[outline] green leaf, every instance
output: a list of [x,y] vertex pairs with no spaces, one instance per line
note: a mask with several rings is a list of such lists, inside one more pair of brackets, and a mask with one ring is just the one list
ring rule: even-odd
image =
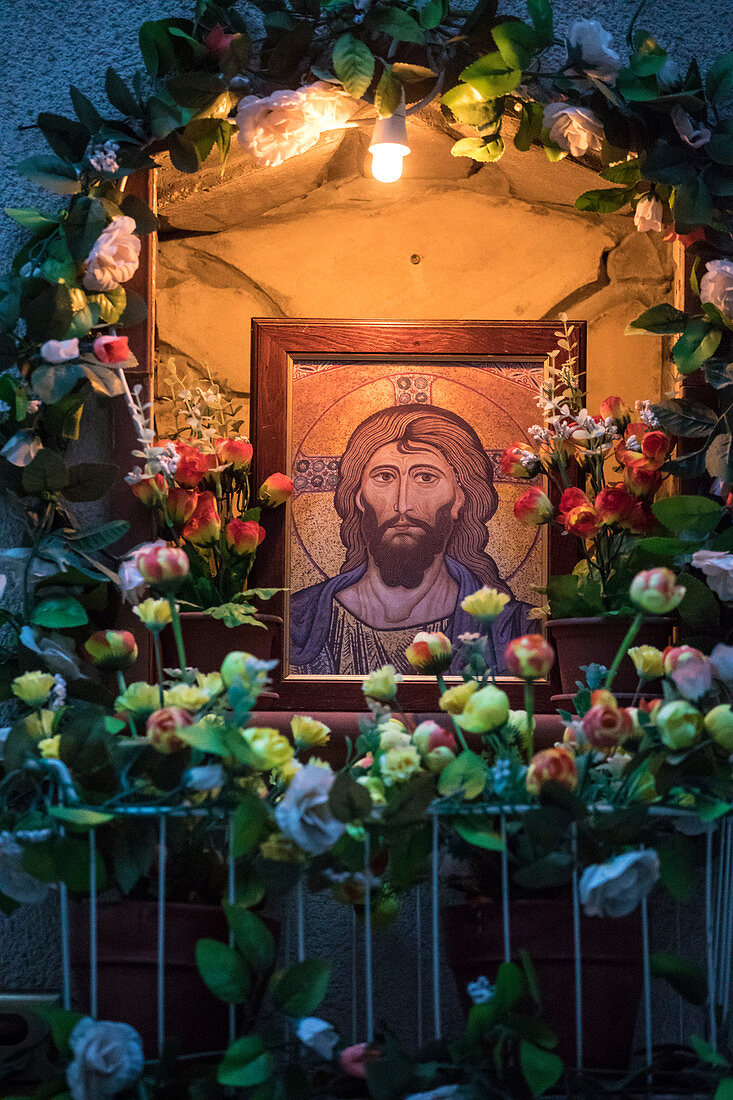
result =
[[254,849],[260,842],[264,835],[268,818],[267,810],[261,800],[251,795],[242,798],[232,816],[231,823],[231,853],[234,859],[239,859]]
[[124,894],[128,894],[143,876],[150,871],[157,853],[157,830],[148,822],[143,822],[123,818],[118,820],[112,833],[112,854],[115,880]]
[[552,1051],[544,1050],[533,1043],[522,1040],[520,1044],[520,1063],[523,1075],[531,1092],[533,1097],[541,1096],[559,1080],[563,1070],[562,1059]]
[[469,750],[465,750],[443,770],[440,776],[438,787],[440,795],[449,797],[461,794],[464,799],[469,800],[476,798],[483,791],[486,782],[485,765],[479,756]]
[[71,100],[75,111],[79,120],[88,131],[92,135],[96,134],[103,126],[103,120],[96,109],[91,102],[79,89],[72,85],[69,90]]
[[702,633],[714,633],[720,629],[720,611],[718,602],[712,591],[704,581],[687,573],[680,573],[677,581],[686,588],[686,593],[677,610],[683,623],[692,630]]
[[667,184],[677,187],[684,185],[694,184],[697,179],[697,171],[692,160],[692,154],[687,152],[681,146],[673,146],[664,141],[658,141],[643,161],[641,165],[641,170],[644,177],[653,181]]
[[113,815],[86,809],[81,807],[51,806],[48,812],[55,818],[69,824],[86,828],[93,828],[113,820]]
[[347,823],[354,822],[370,816],[372,807],[372,799],[367,789],[350,776],[346,771],[338,774],[329,792],[328,805],[333,815],[340,821]]
[[76,502],[82,502],[96,500],[105,495],[111,488],[117,476],[117,468],[114,464],[104,463],[81,463],[68,468],[69,483],[63,490],[63,494],[66,499]]
[[628,203],[635,192],[635,187],[628,188],[611,188],[591,190],[580,195],[575,202],[576,208],[583,211],[589,211],[603,213],[610,213],[620,209]]
[[629,323],[626,330],[627,334],[637,334],[641,331],[657,334],[674,334],[684,332],[686,325],[690,319],[689,315],[666,303],[662,303],[644,311],[633,321]]
[[705,79],[705,88],[708,98],[712,101],[722,100],[733,92],[733,51],[722,55],[710,66]]
[[470,84],[460,84],[449,90],[442,96],[441,101],[453,114],[457,121],[475,126],[492,125],[500,124],[501,114],[501,100],[497,101],[491,100],[485,101],[483,96]]
[[541,104],[533,102],[522,102],[521,109],[520,125],[514,140],[515,147],[520,151],[524,152],[528,151],[534,141],[538,140],[542,130],[543,120],[543,108]]
[[167,82],[167,89],[175,101],[182,106],[194,108],[198,111],[212,104],[226,89],[220,74],[198,73],[181,73]]
[[669,530],[676,534],[682,531],[689,531],[701,534],[714,530],[726,510],[719,502],[706,497],[689,495],[679,495],[660,499],[652,504],[652,510],[657,519]]
[[383,70],[376,89],[374,104],[381,118],[390,117],[400,104],[402,96],[402,84],[392,75],[392,66],[386,65]]
[[71,1053],[69,1042],[70,1035],[76,1026],[83,1018],[82,1014],[61,1008],[56,1005],[49,1005],[39,1004],[33,1009],[34,1013],[49,1026],[54,1044],[58,1052],[64,1057],[69,1057]]
[[[144,236],[159,229],[159,220],[144,201],[133,194],[125,193],[120,204],[120,208],[123,214],[133,218],[136,224],[135,235]],[[112,291],[107,294],[116,293]]]
[[715,1066],[726,1067],[729,1065],[727,1059],[720,1054],[716,1050],[712,1045],[696,1035],[691,1035],[689,1039],[690,1044],[700,1059],[702,1061]]
[[244,906],[225,904],[224,909],[237,947],[251,967],[256,971],[267,971],[273,964],[275,956],[275,943],[271,932],[261,919]]
[[34,156],[21,161],[16,167],[17,171],[32,183],[58,194],[67,195],[78,193],[82,190],[74,167],[55,156]]
[[33,209],[27,208],[5,208],[4,213],[22,227],[34,233],[41,231],[51,231],[58,223],[58,219],[49,217]]
[[100,364],[92,364],[85,362],[80,365],[83,373],[89,381],[96,392],[108,397],[120,396],[124,391],[122,383],[116,372],[107,366]]
[[694,438],[708,437],[718,418],[711,409],[699,402],[686,399],[668,399],[652,406],[652,411],[660,423],[664,431],[672,435]]
[[415,64],[400,62],[395,62],[392,66],[392,74],[403,84],[407,84],[418,83],[429,80],[434,80],[438,77],[435,71],[425,66]]
[[218,1083],[224,1086],[239,1088],[250,1088],[261,1084],[269,1079],[275,1071],[275,1065],[272,1054],[266,1049],[260,1035],[252,1034],[235,1040],[225,1052],[217,1072]]
[[697,1005],[704,1005],[707,999],[707,979],[704,969],[691,960],[668,952],[654,952],[650,957],[650,968],[652,976],[667,980],[674,990],[690,1003]]
[[529,64],[533,53],[537,47],[537,38],[534,30],[525,23],[511,21],[494,26],[491,31],[491,35],[502,58],[508,69],[525,69]]
[[91,305],[96,305],[99,309],[99,319],[106,324],[111,325],[116,323],[122,315],[126,305],[126,290],[121,286],[112,290],[101,293],[87,293],[87,302]]
[[660,863],[660,877],[670,893],[676,900],[684,904],[689,903],[695,895],[695,851],[690,839],[679,832],[659,837],[655,844]]
[[724,433],[716,436],[708,446],[705,462],[705,468],[712,478],[721,480],[723,482],[733,481],[733,436],[729,433]]
[[90,134],[87,128],[75,120],[66,118],[56,114],[43,112],[38,117],[38,125],[55,154],[67,161],[74,162],[81,160],[89,142]]
[[274,1004],[284,1013],[294,1019],[314,1014],[325,997],[331,973],[331,963],[325,960],[309,959],[292,966],[275,974],[271,980],[269,988]]
[[251,986],[251,978],[248,967],[238,951],[214,939],[205,938],[198,941],[196,945],[196,962],[201,977],[210,990],[218,997],[228,1003],[241,1003],[246,1000]]
[[142,111],[136,97],[113,67],[108,67],[105,79],[105,91],[110,102],[124,117],[141,117]]
[[527,7],[534,26],[535,31],[539,44],[546,47],[552,45],[554,36],[553,23],[553,9],[549,0],[527,0]]
[[427,30],[432,30],[437,28],[442,22],[446,12],[446,8],[442,0],[427,0],[419,10],[418,15],[420,26]]
[[481,138],[468,137],[459,140],[451,147],[451,155],[455,157],[469,157],[476,161],[489,163],[497,161],[503,156],[505,149],[502,137],[496,137],[486,142]]
[[716,163],[728,166],[733,164],[733,134],[716,134],[712,135],[710,140],[705,147],[706,154]]
[[374,75],[375,61],[373,55],[367,46],[348,33],[341,36],[335,44],[332,58],[334,70],[348,92],[353,96],[357,98],[361,97],[367,89]]
[[35,625],[46,627],[50,629],[67,629],[73,627],[85,625],[89,621],[86,611],[80,602],[75,597],[48,597],[39,601],[31,615],[31,622]]
[[85,260],[107,223],[106,215],[101,203],[87,196],[81,196],[72,204],[67,217],[63,224],[63,228],[70,254],[76,263],[81,263]]
[[28,466],[24,468],[22,475],[22,483],[24,491],[33,495],[39,495],[43,493],[55,493],[65,488],[69,480],[68,471],[60,455],[50,448],[42,448]]
[[21,315],[26,322],[28,336],[39,344],[49,339],[64,339],[74,315],[69,289],[62,285],[51,285],[44,283],[38,288],[39,280],[33,280],[27,296],[21,299]]
[[514,90],[521,83],[522,74],[521,69],[507,67],[499,51],[485,55],[464,69],[460,75],[461,80],[465,81],[478,91],[482,97],[488,99],[500,97]]
[[733,1100],[733,1077],[726,1077],[720,1081],[714,1095],[713,1100]]
[[470,844],[488,851],[502,851],[504,846],[501,836],[496,832],[492,817],[472,817],[457,817],[452,819],[453,828],[463,840]]
[[[412,16],[401,8],[389,6],[381,6],[374,8],[368,17],[371,28],[388,35],[396,41],[420,44],[424,42],[424,33],[420,26]],[[338,76],[338,68],[336,70]]]
[[42,364],[34,369],[32,376],[34,391],[45,404],[53,404],[71,391],[83,375],[81,368],[76,364]]

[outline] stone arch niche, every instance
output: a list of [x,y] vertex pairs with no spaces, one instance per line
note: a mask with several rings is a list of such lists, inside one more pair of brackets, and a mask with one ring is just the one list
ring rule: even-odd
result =
[[638,234],[629,215],[582,214],[573,207],[577,195],[600,184],[591,164],[568,160],[552,165],[539,146],[521,154],[512,147],[513,118],[505,119],[507,151],[502,161],[478,168],[470,159],[451,157],[450,147],[460,135],[433,106],[408,120],[411,150],[401,182],[385,186],[372,178],[368,161],[369,125],[326,135],[315,148],[274,168],[260,169],[236,145],[224,173],[213,156],[196,176],[184,176],[167,163],[157,172],[158,210],[162,225],[158,243],[155,298],[159,373],[172,355],[177,365],[203,377],[208,370],[246,400],[249,392],[250,324],[252,317],[356,318],[374,320],[555,319],[560,311],[588,323],[588,398],[591,409],[608,393],[621,393],[629,400],[659,397],[669,386],[662,339],[624,336],[626,324],[644,309],[673,295],[673,256],[659,234]]

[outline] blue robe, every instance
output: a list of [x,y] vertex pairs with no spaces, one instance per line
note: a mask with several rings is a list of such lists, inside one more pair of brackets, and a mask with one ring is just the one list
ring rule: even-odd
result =
[[[338,674],[339,670],[328,647],[333,602],[339,592],[354,585],[365,573],[366,569],[364,565],[299,591],[290,598],[290,665],[300,674]],[[464,598],[481,587],[481,582],[464,565],[447,556],[445,560],[449,574],[459,586],[455,610],[450,617],[446,631],[455,649],[460,649],[459,634],[477,632],[478,622],[460,607]],[[498,661],[501,667],[505,647],[511,639],[528,632],[530,604],[512,598],[490,628]],[[450,672],[461,673],[460,663],[456,657]],[[428,623],[414,626],[414,633],[427,627]],[[371,670],[363,669],[364,675]]]

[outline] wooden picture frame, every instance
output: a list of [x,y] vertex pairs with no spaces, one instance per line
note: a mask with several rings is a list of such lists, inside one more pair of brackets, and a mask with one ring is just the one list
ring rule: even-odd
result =
[[[321,570],[324,581],[306,586],[303,580],[312,559],[299,549],[302,538],[294,524],[299,505],[299,482],[315,494],[314,484],[325,494],[308,512],[308,527],[331,530],[329,537],[316,543],[330,560],[335,555],[333,525],[328,518],[328,494],[345,474],[340,456],[347,427],[362,406],[365,414],[381,399],[384,417],[403,406],[398,418],[417,416],[417,402],[447,420],[449,416],[470,425],[471,408],[497,401],[489,394],[513,383],[528,388],[530,367],[535,387],[538,368],[562,354],[557,321],[402,321],[254,319],[252,331],[252,432],[255,486],[276,470],[295,476],[296,492],[291,505],[267,514],[267,538],[258,555],[253,580],[257,585],[282,589],[262,610],[282,616],[285,623],[278,670],[272,674],[282,709],[349,711],[365,710],[361,681],[368,668],[345,673],[334,671],[335,652],[318,642],[326,627],[320,625],[314,642],[309,605],[318,597],[320,610],[333,582],[342,586],[350,550],[339,549],[346,557],[342,567]],[[296,400],[308,411],[313,393],[324,404],[318,386],[331,385],[330,432],[343,441],[328,460],[305,460],[298,439],[305,437],[308,413],[293,408]],[[405,675],[399,692],[403,707],[416,713],[437,710],[438,690],[433,677]],[[567,571],[575,562],[572,542],[544,529],[544,567],[547,573]],[[586,323],[571,321],[581,378],[584,385]],[[514,706],[521,706],[522,683],[505,676],[499,677]],[[547,711],[554,688],[549,681],[537,684],[536,709]],[[363,625],[369,638],[392,642],[399,636],[392,630],[372,629],[357,616],[357,632]],[[340,648],[340,668],[354,666],[356,648]],[[533,621],[527,622],[525,601],[511,601],[521,608],[523,630],[537,630]],[[454,393],[453,408],[443,408],[434,393]],[[340,600],[331,614],[353,619]],[[343,593],[357,599],[357,585],[348,583]],[[501,446],[522,440],[520,430],[513,439],[505,434]],[[421,384],[430,388],[429,395],[410,388]],[[453,613],[445,622],[457,623],[461,615]],[[377,395],[391,392],[388,383],[394,386],[394,398]],[[308,586],[308,594],[296,600],[296,594]],[[308,663],[297,666],[291,655]],[[461,402],[462,392],[475,398]],[[493,455],[492,468],[496,470],[498,454]],[[453,513],[461,513],[454,497]],[[330,500],[335,525],[339,522]],[[506,525],[497,528],[503,538]],[[527,487],[519,481],[517,491]],[[329,666],[325,673],[314,670]]]

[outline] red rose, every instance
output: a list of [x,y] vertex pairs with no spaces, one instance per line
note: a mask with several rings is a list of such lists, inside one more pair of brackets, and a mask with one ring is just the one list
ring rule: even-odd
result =
[[632,511],[623,524],[631,533],[639,535],[648,533],[654,530],[658,527],[658,522],[652,511],[649,503],[645,500],[637,500]]
[[600,528],[600,522],[594,507],[589,502],[575,507],[563,515],[565,530],[584,538],[593,538],[598,532]]
[[128,631],[106,630],[101,630],[92,634],[85,644],[84,649],[90,662],[99,668],[115,671],[130,668],[138,659],[138,649],[134,635]]
[[531,759],[525,782],[527,791],[532,794],[539,794],[542,785],[548,781],[553,781],[571,790],[575,790],[578,783],[577,769],[573,755],[565,749],[558,746],[538,753]]
[[193,724],[194,718],[189,712],[180,707],[170,706],[154,711],[147,720],[146,727],[147,740],[159,752],[166,755],[181,751],[186,748],[185,743],[176,735],[176,731]]
[[519,443],[504,450],[500,458],[500,467],[505,476],[520,479],[529,479],[535,476],[541,469],[541,463],[535,454]]
[[176,584],[189,574],[190,568],[188,556],[183,549],[153,543],[144,545],[135,552],[133,556],[134,564],[147,584],[169,585]]
[[212,454],[204,454],[197,447],[176,441],[175,445],[179,456],[179,461],[175,474],[175,480],[179,486],[190,489],[197,488],[207,473],[216,463],[216,456]]
[[128,338],[123,336],[101,335],[94,340],[93,351],[96,358],[101,362],[107,364],[126,362],[130,357],[130,352],[128,344]]
[[636,499],[621,485],[614,485],[601,490],[595,498],[594,505],[598,519],[604,525],[625,521],[631,514],[637,503]]
[[657,469],[646,469],[640,466],[630,466],[625,469],[624,480],[627,488],[635,497],[648,497],[654,495],[662,482],[662,476]]
[[516,518],[526,526],[540,526],[549,522],[553,515],[554,510],[551,502],[544,492],[537,487],[533,486],[527,490],[515,501],[513,510]]
[[582,719],[581,725],[591,747],[602,752],[607,752],[616,748],[624,740],[632,734],[634,726],[632,716],[626,708],[618,708],[614,700],[613,705],[599,705],[591,706]]
[[245,470],[249,469],[253,455],[253,448],[248,439],[226,439],[218,440],[216,444],[216,453],[220,462],[230,464],[234,470]]
[[274,507],[283,503],[292,495],[294,487],[291,478],[281,473],[274,473],[268,477],[259,489],[258,498],[263,505]]
[[227,53],[236,35],[231,33],[226,33],[221,24],[218,23],[204,35],[203,42],[206,48],[215,58],[220,59]]
[[167,484],[165,479],[161,473],[156,475],[144,477],[139,481],[132,484],[131,487],[133,494],[147,507],[152,508],[157,506],[166,497],[167,491]]
[[183,529],[181,536],[194,544],[201,546],[209,546],[218,541],[221,531],[221,522],[214,493],[210,491],[205,491],[198,494],[195,510],[191,519]]
[[609,418],[622,424],[628,423],[631,418],[631,414],[629,409],[621,397],[617,396],[610,396],[602,402],[599,409],[601,416],[605,419]]
[[663,432],[658,430],[647,432],[641,440],[642,453],[648,459],[661,465],[671,452],[673,448],[674,444],[673,440]]
[[198,494],[195,490],[189,490],[179,487],[174,487],[169,491],[166,501],[166,514],[175,527],[181,528],[190,520],[196,509]]
[[571,487],[564,490],[559,503],[559,511],[561,516],[578,506],[590,504],[589,498],[585,492],[577,487]]
[[228,546],[240,555],[255,553],[258,546],[265,538],[265,531],[256,521],[245,521],[235,518],[226,527],[226,538]]
[[546,677],[554,662],[555,656],[553,649],[541,635],[534,634],[519,637],[512,640],[508,645],[505,651],[505,660],[507,668],[510,674],[530,681]]

